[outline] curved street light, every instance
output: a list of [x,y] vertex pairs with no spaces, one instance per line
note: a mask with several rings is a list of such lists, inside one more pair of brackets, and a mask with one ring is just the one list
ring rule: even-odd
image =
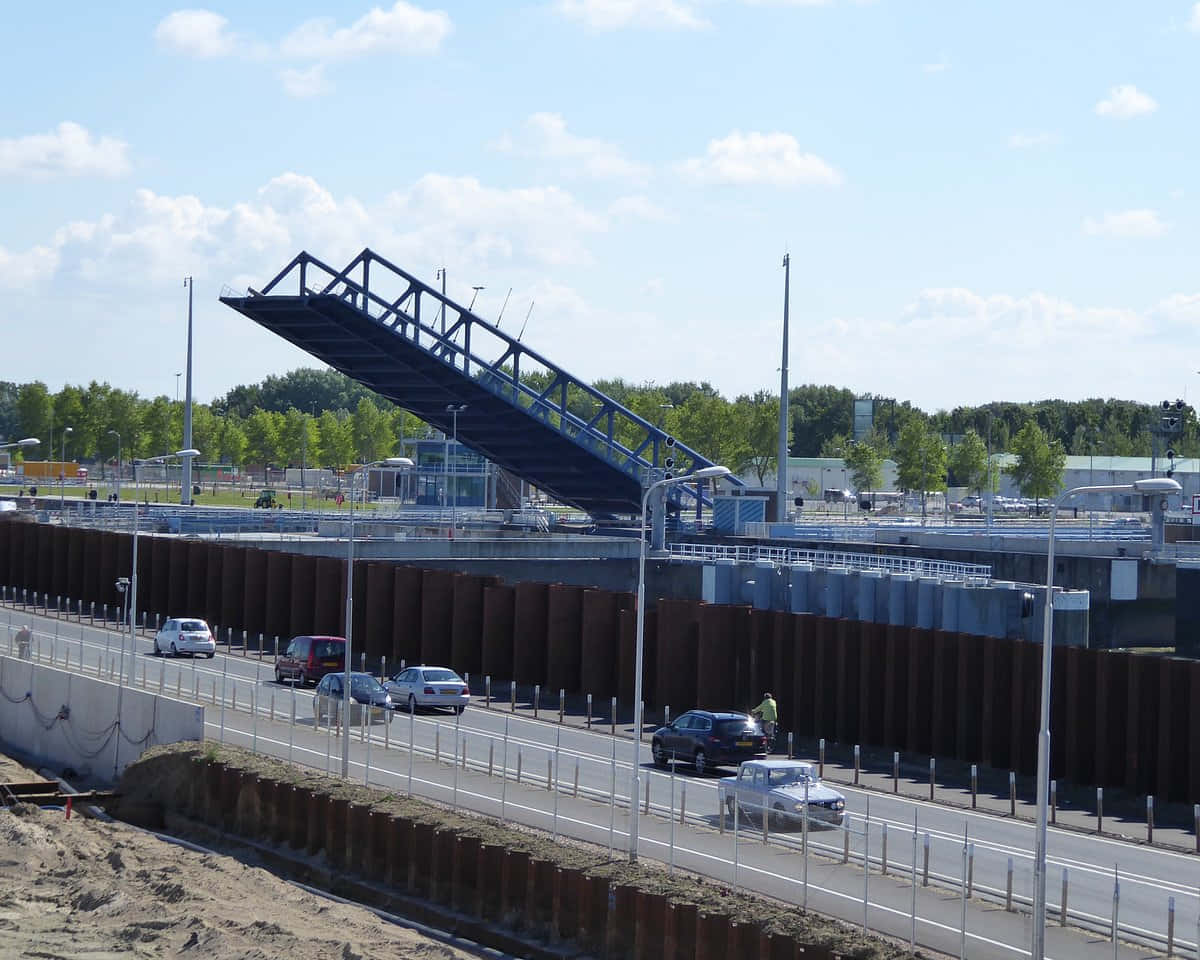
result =
[[67,425],[63,430],[61,445],[60,476],[60,518],[65,505],[65,447],[67,435],[73,433],[73,427]]
[[108,429],[105,434],[116,436],[118,445],[117,456],[116,479],[116,490],[117,502],[120,502],[121,461],[121,435],[116,429]]
[[[135,496],[133,507],[133,531],[129,604],[130,668],[129,682],[132,686],[134,679],[134,659],[136,632],[136,609],[138,580],[137,576],[138,560],[138,504]],[[195,457],[200,455],[200,451],[189,448],[153,457],[132,460],[133,465],[148,463],[161,463],[174,458]],[[121,654],[122,662],[124,659],[124,643],[123,641]],[[123,661],[120,672],[123,676]]]
[[[445,407],[445,411],[452,414],[452,437],[455,448],[457,446],[457,416],[468,409],[468,404],[462,403],[460,404],[450,404]],[[457,488],[457,452],[456,450],[453,483],[451,491],[452,515],[451,529],[452,537],[456,524]],[[446,473],[445,483],[448,488],[452,485],[449,472],[450,464],[450,447],[448,439],[444,444],[445,448],[444,459],[444,469]]]
[[1031,960],[1045,960],[1047,831],[1049,780],[1050,704],[1052,661],[1052,638],[1055,523],[1058,509],[1065,501],[1078,494],[1117,493],[1166,494],[1181,492],[1182,487],[1173,478],[1153,477],[1137,480],[1128,484],[1080,486],[1065,491],[1052,505],[1049,518],[1046,592],[1043,621],[1040,709],[1037,772],[1037,813],[1034,870],[1034,891]]
[[[346,596],[345,603],[345,639],[342,740],[341,774],[343,779],[349,779],[349,753],[350,741],[349,722],[350,716],[353,639],[352,635],[353,621],[354,502],[353,479],[352,477],[349,513],[349,526],[347,542]],[[364,478],[364,497],[367,477],[371,468],[376,466],[413,467],[413,461],[405,457],[390,457],[365,464],[361,469],[361,474]]]
[[39,439],[31,437],[8,443],[0,444],[0,450],[22,447],[27,447],[36,445],[40,443]]
[[634,718],[634,742],[631,791],[631,815],[629,841],[629,860],[636,863],[638,851],[640,776],[640,750],[643,728],[643,676],[645,600],[646,518],[648,501],[651,495],[668,486],[686,482],[720,478],[731,475],[732,471],[724,466],[716,465],[702,468],[692,473],[667,478],[649,485],[642,496],[639,535],[639,555],[635,665]]

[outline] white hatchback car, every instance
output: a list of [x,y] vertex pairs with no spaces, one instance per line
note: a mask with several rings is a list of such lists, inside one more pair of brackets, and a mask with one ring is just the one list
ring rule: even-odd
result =
[[166,621],[155,637],[155,654],[175,656],[185,653],[193,656],[201,654],[211,658],[215,655],[216,644],[211,631],[206,621],[196,618],[171,618]]
[[470,701],[470,692],[464,680],[454,671],[444,667],[416,666],[404,669],[382,684],[390,695],[395,709],[407,708],[411,714],[418,707],[448,707],[461,714]]

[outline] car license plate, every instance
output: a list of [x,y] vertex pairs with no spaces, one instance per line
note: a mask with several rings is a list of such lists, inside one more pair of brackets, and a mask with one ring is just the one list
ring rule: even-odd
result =
[[753,746],[752,741],[748,740],[740,740],[736,742],[736,746],[743,747],[749,747]]
[[341,665],[335,660],[327,660],[322,662],[322,665],[328,667],[337,667]]

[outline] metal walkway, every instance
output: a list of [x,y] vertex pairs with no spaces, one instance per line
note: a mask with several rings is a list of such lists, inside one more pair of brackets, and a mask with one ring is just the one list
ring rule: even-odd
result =
[[915,557],[779,547],[684,543],[673,543],[669,545],[670,559],[705,563],[720,562],[769,562],[789,566],[808,563],[823,567],[866,570],[880,570],[895,574],[907,574],[955,579],[990,580],[992,575],[991,565],[970,564]]
[[[221,301],[334,368],[369,387],[448,435],[454,427],[447,405],[467,405],[457,415],[457,438],[490,460],[561,501],[599,518],[639,513],[643,484],[670,474],[685,474],[713,463],[507,334],[368,249],[337,271],[303,251],[261,291],[223,291]],[[696,489],[681,484],[671,489],[698,502]]]

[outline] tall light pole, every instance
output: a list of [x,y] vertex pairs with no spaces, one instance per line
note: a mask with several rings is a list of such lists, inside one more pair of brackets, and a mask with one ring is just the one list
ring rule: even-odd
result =
[[440,267],[435,274],[435,279],[441,279],[441,291],[443,299],[441,305],[441,311],[440,328],[443,338],[446,332],[445,315],[446,276],[446,271],[445,267]]
[[[452,414],[452,428],[453,444],[457,447],[457,415],[468,409],[468,404],[450,404],[445,407],[447,412]],[[454,484],[451,496],[452,504],[452,522],[451,526],[452,532],[456,525],[457,482],[457,456],[455,457]],[[447,470],[449,467],[449,445],[446,446]],[[448,475],[447,483],[451,482]]]
[[[183,280],[188,289],[187,347],[186,354],[186,376],[184,406],[183,443],[184,450],[190,450],[193,444],[192,429],[192,401],[193,335],[192,311],[194,279],[190,276]],[[183,456],[181,488],[181,505],[190,505],[192,501],[192,455]]]
[[785,254],[782,265],[785,271],[785,289],[783,319],[779,429],[777,460],[777,500],[776,521],[783,523],[786,519],[787,507],[786,500],[787,494],[788,448],[787,440],[788,430],[788,345],[790,266],[790,256]]
[[[353,576],[354,542],[353,478],[352,477],[349,504],[349,527],[347,541],[347,559],[345,613],[345,652],[344,673],[341,774],[343,779],[349,779],[349,766],[351,682],[353,647]],[[374,461],[363,466],[364,487],[371,467],[381,465],[412,467],[413,463],[409,458],[393,457]]]
[[642,710],[645,603],[646,517],[648,500],[652,494],[668,486],[685,482],[719,478],[730,475],[731,471],[725,466],[714,465],[700,469],[691,474],[680,475],[652,483],[646,488],[642,498],[639,534],[639,556],[635,666],[634,715],[634,742],[631,789],[631,815],[629,841],[629,860],[636,863],[638,853],[640,777],[640,749],[643,726]]
[[118,445],[117,456],[116,485],[116,490],[117,502],[120,502],[121,461],[121,436],[119,432],[114,429],[109,429],[106,434],[116,436]]
[[988,418],[987,463],[987,484],[986,507],[986,528],[989,536],[992,529],[994,498],[993,465],[991,443],[992,419],[992,413],[989,409]]
[[1056,515],[1061,504],[1077,494],[1112,493],[1128,492],[1165,495],[1181,491],[1180,484],[1171,478],[1144,478],[1130,484],[1081,486],[1067,490],[1052,504],[1049,522],[1047,556],[1047,585],[1043,619],[1041,689],[1037,773],[1037,818],[1034,869],[1033,923],[1031,960],[1045,960],[1047,825],[1048,815],[1051,671],[1052,667],[1052,631],[1055,529]]
[[60,470],[60,515],[65,506],[65,447],[67,435],[73,432],[73,427],[67,426],[63,428],[61,447]]
[[[302,480],[302,509],[306,509],[306,482],[305,477],[307,438],[309,431],[307,422],[304,427],[303,438],[301,482]],[[310,408],[314,425],[316,420],[315,408],[317,401],[310,401]],[[317,493],[320,494],[320,484],[318,481],[318,488]]]
[[[134,523],[133,527],[129,607],[130,667],[128,683],[133,685],[135,668],[134,661],[136,632],[134,628],[136,624],[138,552],[139,529],[138,522],[138,504],[135,497],[133,512]],[[162,463],[173,458],[199,456],[199,451],[190,448],[177,451],[173,453],[134,461],[135,467],[139,463]],[[124,659],[124,644],[122,644],[122,662]],[[124,675],[123,661],[120,674]]]

